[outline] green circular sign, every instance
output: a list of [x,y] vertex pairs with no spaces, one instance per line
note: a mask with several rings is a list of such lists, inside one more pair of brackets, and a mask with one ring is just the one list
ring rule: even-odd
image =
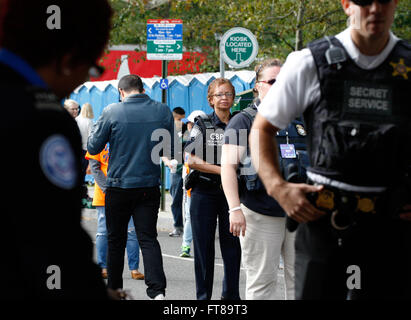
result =
[[245,67],[251,64],[254,60],[258,52],[258,43],[254,35],[249,30],[244,28],[237,27],[229,30],[224,34],[221,40],[220,48],[224,61],[231,66],[235,68],[240,68]]

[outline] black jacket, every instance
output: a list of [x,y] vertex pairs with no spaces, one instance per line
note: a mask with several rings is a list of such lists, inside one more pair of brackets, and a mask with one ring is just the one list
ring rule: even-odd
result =
[[2,186],[0,207],[0,248],[1,256],[0,271],[2,282],[0,298],[13,299],[107,299],[106,289],[98,267],[92,260],[93,246],[90,238],[81,226],[81,188],[80,175],[81,141],[80,134],[76,123],[61,105],[53,94],[41,88],[34,88],[23,78],[7,66],[0,64],[0,106],[3,114],[0,123],[0,134],[2,147],[1,166]]

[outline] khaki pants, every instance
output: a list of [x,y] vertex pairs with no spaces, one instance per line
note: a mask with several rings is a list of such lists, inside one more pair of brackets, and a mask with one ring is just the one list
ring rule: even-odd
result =
[[277,286],[277,277],[280,255],[282,256],[284,263],[285,289],[286,289],[285,296],[287,300],[294,300],[294,271],[295,251],[294,247],[295,237],[295,232],[291,233],[286,230],[285,222],[285,218],[281,217],[273,217],[260,214],[249,209],[242,204],[241,206],[246,219],[246,232],[244,237],[240,237],[242,252],[242,258],[243,266],[246,270],[246,300],[274,300]]

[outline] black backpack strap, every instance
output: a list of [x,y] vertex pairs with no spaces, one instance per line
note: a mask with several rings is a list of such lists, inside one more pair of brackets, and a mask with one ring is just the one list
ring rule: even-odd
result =
[[[252,174],[246,175],[241,175],[239,176],[241,183],[242,181],[241,187],[245,189],[243,190],[253,191],[257,191],[264,190],[264,188],[263,184],[256,173]],[[250,121],[252,124],[257,114],[257,109],[251,106],[250,106],[240,111],[242,112],[241,113],[245,115]],[[247,145],[247,157],[249,158],[249,150]],[[251,164],[251,160],[249,159],[248,166],[252,165]]]
[[[311,52],[316,66],[318,78],[321,86],[321,94],[324,95],[323,89],[323,84],[324,80],[327,76],[330,68],[333,69],[339,69],[337,65],[346,63],[349,59],[349,55],[341,42],[334,36],[327,39],[325,37],[314,41],[308,44],[308,48]],[[344,62],[334,64],[330,62],[327,57],[328,54],[331,49],[336,50],[334,49],[341,50],[345,56]],[[333,47],[332,49],[330,43],[331,43]]]
[[208,115],[202,115],[204,116],[199,116],[194,119],[197,120],[200,127],[203,132],[204,134],[208,128],[210,130],[215,130],[215,126],[211,119]]

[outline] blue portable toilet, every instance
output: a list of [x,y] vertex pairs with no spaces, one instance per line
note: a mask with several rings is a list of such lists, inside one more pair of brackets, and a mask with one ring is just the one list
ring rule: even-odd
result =
[[[208,105],[207,94],[209,84],[215,79],[220,77],[220,73],[203,73],[194,75],[172,76],[168,77],[169,81],[169,88],[167,94],[167,103],[170,109],[179,106],[185,110],[187,116],[194,110],[201,110],[208,114],[212,112],[212,108]],[[87,82],[77,88],[74,92],[70,94],[70,98],[76,101],[81,105],[87,102],[91,104],[95,115],[94,120],[97,120],[106,106],[119,101],[118,84],[118,80],[111,81],[91,82]],[[255,71],[241,70],[243,71],[225,71],[225,77],[231,80],[236,90],[237,94],[248,89],[253,88],[255,80]],[[143,83],[146,94],[156,101],[162,101],[162,90],[159,85],[160,77],[142,78]],[[166,167],[166,188],[169,189],[170,183],[169,170]]]

